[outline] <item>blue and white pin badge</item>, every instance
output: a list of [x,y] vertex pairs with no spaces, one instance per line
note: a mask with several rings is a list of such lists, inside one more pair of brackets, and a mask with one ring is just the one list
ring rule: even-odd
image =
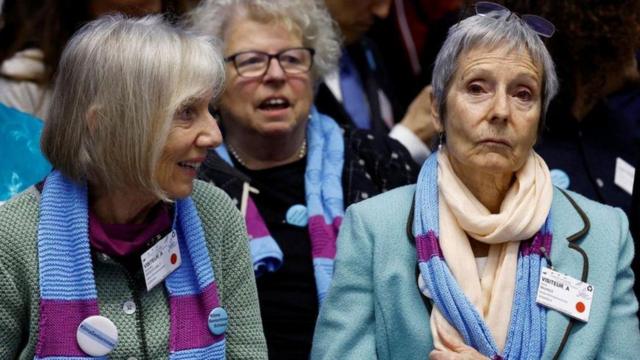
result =
[[550,172],[551,180],[553,184],[554,185],[562,189],[568,189],[570,184],[570,179],[567,173],[564,171],[560,169],[551,169]]
[[78,327],[76,332],[77,342],[80,348],[87,354],[94,357],[104,356],[110,353],[117,346],[118,340],[118,332],[114,323],[106,317],[95,315],[84,319]]
[[210,313],[208,319],[208,325],[209,329],[213,335],[221,335],[225,333],[228,323],[228,315],[225,309],[221,307],[215,307]]
[[292,206],[287,210],[286,215],[286,222],[289,224],[300,227],[305,227],[308,223],[308,214],[307,207],[301,204],[297,204]]

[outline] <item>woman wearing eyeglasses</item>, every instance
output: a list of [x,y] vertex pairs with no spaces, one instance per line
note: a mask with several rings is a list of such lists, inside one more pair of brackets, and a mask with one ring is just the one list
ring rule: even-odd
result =
[[320,2],[305,0],[260,1],[256,0],[230,0],[226,1],[206,1],[194,11],[192,21],[196,29],[221,38],[226,61],[227,86],[216,107],[224,134],[224,146],[210,152],[200,171],[201,178],[215,183],[233,198],[245,216],[254,263],[262,315],[270,359],[308,359],[317,314],[332,277],[336,238],[346,206],[392,188],[415,182],[417,168],[404,148],[395,141],[360,131],[342,131],[333,119],[317,112],[313,107],[315,84],[336,65],[341,47],[329,14]]
[[633,254],[633,243],[624,212],[594,202],[574,193],[553,188],[547,164],[532,150],[544,123],[544,116],[558,86],[552,59],[539,36],[552,36],[553,25],[540,17],[515,14],[497,4],[477,2],[477,14],[453,26],[437,58],[433,75],[432,114],[441,133],[441,147],[423,165],[416,186],[400,188],[350,207],[340,234],[334,279],[319,317],[311,359],[633,359],[640,355],[640,335],[636,313],[638,303],[632,291],[633,277],[630,265]]

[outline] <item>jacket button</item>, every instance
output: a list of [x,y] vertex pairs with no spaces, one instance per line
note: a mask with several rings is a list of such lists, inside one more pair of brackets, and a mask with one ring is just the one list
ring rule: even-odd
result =
[[136,310],[136,306],[135,302],[131,300],[128,300],[123,303],[123,312],[128,315],[130,315],[134,314]]

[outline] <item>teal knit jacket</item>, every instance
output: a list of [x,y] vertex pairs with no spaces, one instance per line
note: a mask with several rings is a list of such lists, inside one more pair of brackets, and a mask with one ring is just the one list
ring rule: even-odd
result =
[[[267,350],[263,334],[256,288],[249,255],[247,236],[243,219],[228,196],[216,187],[196,180],[192,196],[201,218],[216,278],[221,303],[228,312],[229,322],[226,334],[226,359],[267,359]],[[32,187],[0,207],[0,359],[33,359],[38,336],[39,304],[39,282],[37,248],[37,230],[39,218],[40,193]],[[119,342],[117,348],[109,355],[111,359],[168,359],[169,329],[169,312],[167,292],[163,286],[157,286],[147,293],[142,272],[132,275],[121,265],[105,255],[93,251],[93,263],[101,315],[108,317],[116,324],[119,332]]]

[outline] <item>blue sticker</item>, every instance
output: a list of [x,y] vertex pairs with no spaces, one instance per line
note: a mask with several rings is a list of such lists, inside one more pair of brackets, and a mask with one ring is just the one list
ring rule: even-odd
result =
[[209,329],[213,335],[221,335],[225,333],[227,327],[228,321],[228,315],[225,309],[221,307],[215,307],[210,313],[208,319],[208,325]]
[[570,179],[568,175],[565,171],[558,169],[551,169],[550,172],[551,180],[554,185],[562,189],[568,189],[570,184]]
[[297,204],[292,206],[287,210],[286,217],[286,222],[289,224],[300,227],[305,227],[308,223],[308,214],[307,207],[301,204]]

